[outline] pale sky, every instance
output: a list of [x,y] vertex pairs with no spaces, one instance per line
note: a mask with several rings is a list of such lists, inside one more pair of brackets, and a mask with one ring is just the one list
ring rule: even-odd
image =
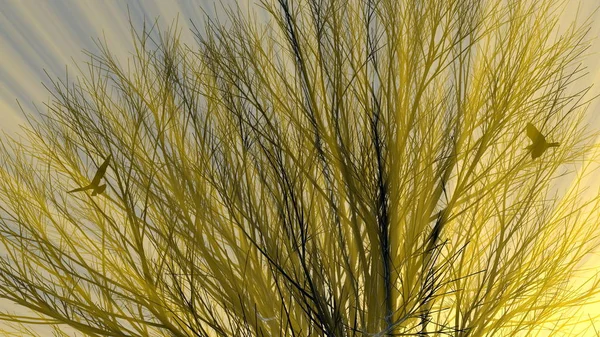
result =
[[[131,51],[128,18],[128,9],[134,23],[140,28],[142,20],[153,21],[158,15],[160,27],[166,28],[179,15],[179,25],[182,29],[184,40],[191,42],[193,37],[189,30],[189,18],[194,18],[196,24],[200,24],[204,12],[213,16],[220,7],[220,3],[228,3],[234,0],[211,1],[171,0],[0,0],[0,131],[13,135],[24,121],[16,102],[17,98],[28,112],[33,112],[33,102],[43,111],[43,103],[49,99],[49,95],[41,83],[48,83],[44,69],[53,77],[63,77],[67,65],[70,73],[76,73],[73,60],[80,63],[87,60],[81,49],[98,51],[92,38],[105,38],[112,52],[124,57]],[[561,25],[567,26],[574,18],[578,10],[581,18],[590,15],[599,4],[598,0],[581,0],[580,8],[576,0],[568,0],[569,4],[562,16]],[[581,84],[592,84],[600,82],[600,41],[596,41],[590,51],[590,56],[584,61],[590,74],[582,80]],[[588,121],[593,129],[600,130],[600,98],[590,106]],[[600,14],[596,13],[593,17],[594,23],[589,36],[600,37]],[[592,271],[600,270],[600,258],[597,256],[589,260]],[[600,90],[595,86],[592,90],[594,94],[599,94]],[[596,174],[592,181],[600,181],[600,174]],[[250,0],[244,0],[242,6],[246,7]]]

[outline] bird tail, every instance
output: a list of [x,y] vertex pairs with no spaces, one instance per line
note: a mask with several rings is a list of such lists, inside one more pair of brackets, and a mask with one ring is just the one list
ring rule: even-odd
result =
[[106,184],[101,185],[97,186],[98,187],[94,189],[91,195],[94,196],[100,194],[101,194],[105,191],[106,187]]
[[550,143],[549,142],[548,147],[559,147],[560,143],[556,142],[552,142],[554,143]]
[[75,189],[69,191],[66,193],[71,193],[83,191],[88,190],[93,188],[93,186],[91,185],[87,185],[89,186],[86,186]]

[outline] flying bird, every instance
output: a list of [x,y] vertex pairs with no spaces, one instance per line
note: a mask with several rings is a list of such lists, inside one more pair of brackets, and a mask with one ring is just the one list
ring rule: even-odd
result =
[[531,152],[532,159],[535,159],[541,156],[548,148],[553,147],[558,147],[560,143],[556,142],[548,143],[545,138],[536,128],[532,123],[528,123],[526,127],[526,132],[528,137],[532,140],[532,144],[525,148]]
[[104,192],[106,188],[106,184],[100,185],[100,181],[104,176],[106,172],[111,156],[110,154],[104,161],[98,169],[92,180],[92,181],[89,185],[68,191],[67,193],[71,193],[88,190],[92,189],[93,190],[91,195],[94,196],[100,194]]

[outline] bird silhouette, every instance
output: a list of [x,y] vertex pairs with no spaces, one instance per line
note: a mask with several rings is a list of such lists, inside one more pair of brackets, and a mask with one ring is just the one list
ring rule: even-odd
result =
[[531,152],[532,159],[535,159],[541,156],[548,148],[553,147],[558,147],[560,143],[556,142],[548,143],[545,138],[537,129],[532,123],[528,123],[526,127],[526,132],[528,137],[532,140],[532,144],[525,148]]
[[71,193],[88,190],[92,189],[93,190],[91,195],[94,196],[100,194],[104,192],[106,188],[106,184],[100,185],[100,181],[104,176],[106,172],[109,162],[111,158],[110,154],[104,161],[98,169],[92,180],[92,181],[89,185],[68,191],[67,193]]

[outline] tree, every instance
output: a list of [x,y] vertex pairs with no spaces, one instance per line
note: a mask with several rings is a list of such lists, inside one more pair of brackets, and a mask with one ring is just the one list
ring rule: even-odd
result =
[[[135,51],[127,67],[117,62],[104,42],[76,80],[56,79],[48,90],[54,98],[40,118],[31,118],[26,140],[4,139],[0,175],[1,241],[6,252],[0,260],[0,296],[38,313],[33,318],[6,313],[1,318],[14,322],[53,324],[58,332],[67,325],[88,336],[376,336],[392,335],[515,336],[548,331],[567,334],[574,321],[565,318],[600,290],[596,278],[582,285],[574,282],[581,260],[598,245],[599,196],[583,199],[581,182],[589,164],[594,162],[592,135],[583,127],[588,90],[569,91],[585,70],[578,64],[589,43],[586,24],[571,26],[555,38],[557,1],[448,0],[436,1],[265,0],[262,5],[271,18],[267,25],[231,9],[226,25],[208,18],[203,30],[195,28],[198,46],[183,46],[177,26],[163,33],[153,29],[132,30]],[[66,193],[87,183],[107,156],[112,156],[104,177],[104,194]],[[526,129],[529,122],[549,141],[561,143],[532,160]],[[573,172],[578,174],[568,191],[555,189],[558,177]]]

